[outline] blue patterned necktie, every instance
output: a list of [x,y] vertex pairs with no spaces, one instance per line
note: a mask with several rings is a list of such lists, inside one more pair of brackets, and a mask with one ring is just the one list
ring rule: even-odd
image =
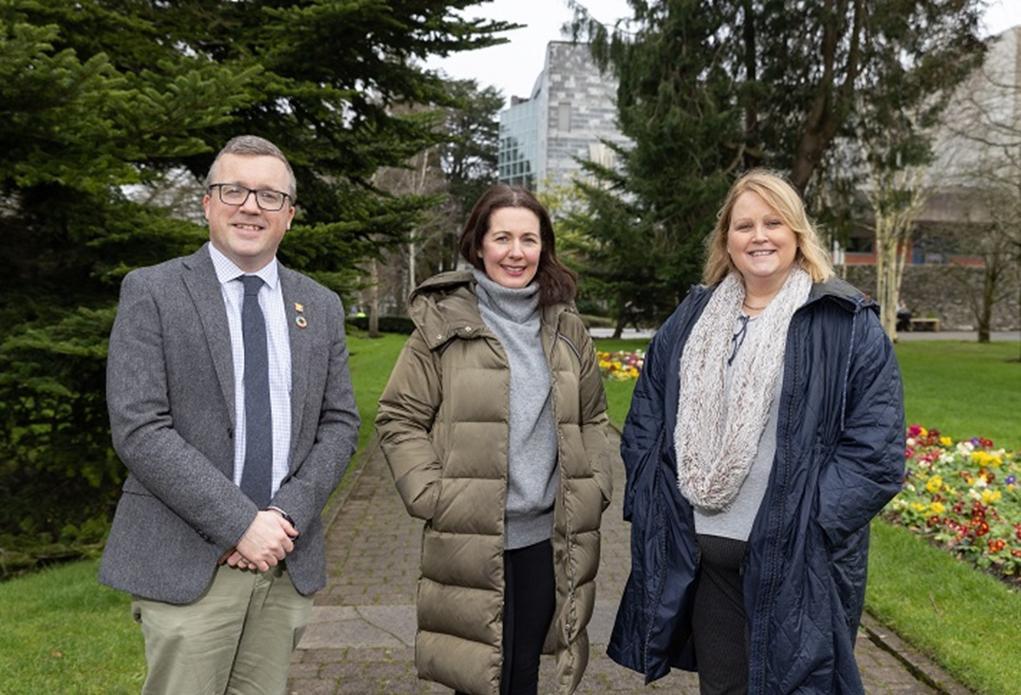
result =
[[271,409],[268,373],[268,352],[266,328],[263,314],[258,301],[258,293],[264,282],[259,276],[245,275],[241,277],[244,286],[244,300],[242,310],[242,325],[244,349],[245,429],[245,454],[241,485],[241,490],[261,509],[270,505],[273,447]]

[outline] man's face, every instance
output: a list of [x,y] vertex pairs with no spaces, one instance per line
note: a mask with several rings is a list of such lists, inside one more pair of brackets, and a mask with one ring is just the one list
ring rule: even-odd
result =
[[[292,200],[287,198],[282,209],[272,212],[259,209],[255,194],[250,194],[242,205],[229,205],[222,202],[217,188],[211,188],[203,198],[204,213],[209,225],[211,243],[245,272],[256,272],[272,260],[283,237],[288,229],[295,213]],[[212,179],[213,184],[237,184],[253,190],[267,189],[283,192],[290,190],[290,178],[285,164],[273,156],[224,154],[216,163]]]

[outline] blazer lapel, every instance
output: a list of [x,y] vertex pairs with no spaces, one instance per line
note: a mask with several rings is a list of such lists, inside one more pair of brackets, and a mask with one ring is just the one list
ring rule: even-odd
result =
[[314,320],[314,308],[308,304],[309,298],[296,295],[296,280],[295,273],[279,264],[279,274],[290,341],[291,363],[291,439],[289,448],[291,469],[295,466],[294,451],[301,429],[308,384],[308,357],[311,344],[312,327],[307,327],[308,323]]
[[194,254],[186,259],[184,264],[189,272],[184,273],[183,279],[194,303],[206,338],[232,427],[236,428],[234,381],[233,362],[227,316],[220,286],[206,244]]

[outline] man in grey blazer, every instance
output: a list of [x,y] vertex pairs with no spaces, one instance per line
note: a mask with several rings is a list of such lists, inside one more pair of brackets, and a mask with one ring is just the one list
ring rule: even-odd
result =
[[148,670],[143,693],[283,693],[289,660],[311,613],[311,595],[325,584],[324,534],[319,516],[355,449],[359,423],[348,370],[343,308],[337,295],[304,276],[281,266],[274,255],[295,214],[295,177],[285,157],[272,143],[252,135],[232,139],[216,157],[208,175],[203,203],[211,240],[194,254],[130,272],[125,278],[109,346],[107,393],[114,447],[129,471],[103,557],[99,580],[133,595],[133,616],[142,625]]

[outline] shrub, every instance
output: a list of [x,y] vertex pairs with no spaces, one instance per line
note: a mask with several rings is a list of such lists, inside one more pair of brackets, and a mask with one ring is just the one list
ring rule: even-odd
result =
[[[409,335],[414,331],[415,325],[412,319],[405,316],[384,315],[379,317],[379,331],[386,333],[395,333]],[[368,330],[369,321],[368,316],[362,315],[352,317],[348,317],[347,323],[361,330]]]

